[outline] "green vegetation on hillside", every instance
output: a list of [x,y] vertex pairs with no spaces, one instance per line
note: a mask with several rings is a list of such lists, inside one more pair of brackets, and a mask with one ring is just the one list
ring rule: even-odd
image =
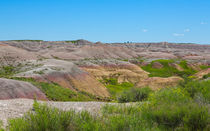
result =
[[210,68],[210,66],[204,65],[200,65],[200,67],[202,70]]
[[33,64],[29,63],[23,64],[20,63],[16,64],[12,64],[4,65],[0,65],[0,78],[7,78],[12,77],[12,76],[21,72],[24,72],[31,69],[32,68],[38,67],[42,65],[40,64]]
[[105,85],[108,89],[110,93],[113,97],[113,98],[117,98],[115,97],[120,93],[133,87],[135,86],[131,83],[129,82],[118,83],[117,79],[115,78],[108,78],[110,79],[105,79],[102,81],[101,82],[105,84]]
[[11,66],[4,66],[0,67],[0,77],[8,76],[13,75],[15,71],[15,67]]
[[[171,64],[176,62],[174,60],[170,60],[160,59],[161,60],[157,60],[153,61],[149,64],[145,66],[142,66],[141,68],[146,71],[150,73],[149,76],[152,77],[166,77],[175,76],[186,77],[192,75],[196,73],[196,71],[192,69],[192,68],[188,66],[186,61],[182,60],[178,65],[184,70],[182,71],[180,71],[176,68],[170,65]],[[156,62],[160,63],[163,67],[159,68],[153,68],[153,64]]]
[[61,86],[55,83],[38,82],[31,78],[21,78],[15,77],[17,78],[11,78],[17,80],[24,81],[28,82],[41,89],[42,92],[46,95],[48,99],[55,101],[90,101],[96,99],[95,97],[87,93],[81,92],[77,92],[73,91],[70,89],[61,87]]
[[150,130],[157,131],[163,130],[202,131],[208,130],[210,126],[210,116],[209,107],[208,103],[210,102],[208,98],[209,88],[210,88],[209,81],[186,81],[187,84],[184,86],[163,89],[153,92],[149,95],[147,100],[139,103],[134,103],[129,105],[125,104],[117,105],[108,105],[104,106],[101,110],[101,114],[96,116],[84,111],[77,113],[73,111],[62,111],[55,108],[50,108],[45,105],[41,105],[35,101],[34,105],[34,109],[36,113],[32,112],[28,112],[24,117],[20,118],[10,119],[8,129],[11,131],[18,131],[16,130],[25,131],[49,130],[54,131],[68,131],[72,130],[77,131],[89,130],[100,131],[125,131],[129,130],[136,131],[146,131]]
[[74,43],[72,44],[78,43],[79,40],[73,40],[69,41],[64,41],[68,43]]
[[20,64],[19,64],[15,66],[11,65],[8,65],[0,66],[0,77],[8,77],[20,72],[20,68],[23,66]]

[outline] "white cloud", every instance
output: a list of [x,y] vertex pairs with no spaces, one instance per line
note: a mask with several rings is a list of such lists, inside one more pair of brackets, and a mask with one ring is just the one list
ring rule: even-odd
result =
[[207,22],[202,22],[199,24],[203,25],[207,24]]
[[184,36],[184,34],[174,33],[173,36],[180,37]]
[[190,32],[190,29],[185,29],[184,32]]
[[142,32],[148,32],[148,29],[142,29]]

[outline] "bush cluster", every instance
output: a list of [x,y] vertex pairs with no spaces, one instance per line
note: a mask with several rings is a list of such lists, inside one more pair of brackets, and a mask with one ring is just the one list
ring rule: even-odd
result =
[[[161,130],[181,130],[200,131],[204,131],[210,129],[210,120],[209,103],[208,105],[209,99],[205,99],[209,92],[209,81],[195,81],[192,85],[192,81],[188,81],[185,87],[181,86],[174,88],[166,88],[155,92],[151,92],[148,88],[137,89],[135,90],[133,89],[129,91],[134,95],[132,99],[137,100],[147,100],[142,102],[129,104],[123,104],[117,105],[109,104],[105,106],[101,109],[101,114],[97,116],[94,116],[87,112],[61,111],[57,109],[48,107],[44,105],[40,105],[36,101],[34,105],[35,112],[31,112],[27,113],[24,117],[10,120],[9,124],[8,129],[12,131],[29,131],[27,130],[35,131],[40,130],[63,131],[71,131],[69,130],[78,131],[88,130],[105,131],[116,130],[116,131],[139,130],[152,130],[156,131]],[[196,94],[200,94],[200,99],[204,99],[198,101],[196,98]],[[191,87],[194,89],[187,89]],[[191,90],[193,90],[193,94]],[[133,92],[137,92],[136,94]]]
[[165,129],[169,129],[196,130],[204,130],[210,124],[209,121],[209,117],[208,106],[202,103],[196,103],[188,94],[188,93],[183,90],[179,88],[175,88],[173,89],[164,89],[152,95],[150,98],[151,103],[146,107],[145,106],[142,110],[142,114],[144,118],[148,121],[152,122],[152,124],[156,124]]
[[206,81],[201,81],[195,80],[197,81],[188,81],[183,84],[180,84],[180,88],[181,88],[187,92],[190,96],[192,98],[196,99],[196,96],[198,96],[202,97],[205,101],[210,102],[210,80]]
[[118,97],[118,99],[117,97],[118,102],[122,103],[125,102],[133,102],[142,101],[147,99],[149,95],[152,91],[149,87],[144,87],[146,88],[132,88],[129,90],[123,91]]
[[47,105],[40,105],[39,103],[35,102],[33,108],[34,106],[35,113],[31,112],[29,112],[22,118],[13,119],[9,121],[10,125],[8,127],[10,131],[69,131],[74,130],[72,131],[87,130],[99,130],[99,125],[95,118],[93,117],[87,112],[76,113],[75,111],[62,111],[55,108],[51,108],[46,106]]
[[204,74],[203,79],[206,79],[210,77],[210,73],[209,73],[205,75]]

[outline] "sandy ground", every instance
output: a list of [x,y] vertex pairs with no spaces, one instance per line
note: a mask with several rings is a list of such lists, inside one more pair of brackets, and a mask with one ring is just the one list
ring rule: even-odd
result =
[[[29,99],[13,99],[11,100],[0,100],[0,120],[3,121],[4,127],[7,123],[7,120],[11,118],[14,118],[23,116],[24,114],[25,113],[31,109],[32,109],[33,104],[33,100]],[[100,109],[103,105],[108,104],[105,102],[54,102],[50,101],[42,102],[44,101],[40,101],[38,102],[45,103],[50,106],[58,108],[62,110],[69,110],[73,109],[76,111],[80,111],[85,110],[90,112],[91,113],[98,113]],[[109,104],[111,104],[110,102]]]

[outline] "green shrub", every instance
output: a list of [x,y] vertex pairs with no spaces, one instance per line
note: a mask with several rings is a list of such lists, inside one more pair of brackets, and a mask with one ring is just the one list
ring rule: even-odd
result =
[[[95,117],[91,115],[87,112],[79,112],[77,113],[73,111],[61,111],[55,108],[50,108],[45,105],[41,105],[35,102],[34,107],[35,112],[28,112],[24,117],[20,118],[10,119],[8,129],[11,131],[42,131],[46,130],[55,131],[71,131],[69,130],[78,131],[107,131],[114,130],[118,131],[137,130],[149,130],[152,128],[150,127],[146,127],[146,124],[142,123],[141,116],[140,118],[139,108],[135,107],[126,107],[128,106],[116,107],[107,105],[107,107],[105,107],[105,115],[104,113],[100,116]],[[115,116],[111,110],[111,114],[107,115],[107,111],[109,107],[109,112],[111,108],[115,108],[120,114],[116,115]]]
[[149,106],[146,106],[142,108],[142,117],[153,124],[157,124],[161,129],[175,129],[182,128],[188,130],[190,130],[194,128],[196,130],[203,130],[208,127],[209,121],[209,114],[207,106],[194,102],[187,93],[183,90],[179,88],[174,88],[170,89],[164,89],[159,91],[155,93],[149,98],[150,102]]
[[189,130],[193,131],[194,129],[194,131],[199,130],[204,130],[209,123],[210,125],[209,120],[210,116],[208,112],[208,108],[203,106],[199,106],[196,104],[189,104],[188,108],[188,112],[187,110],[186,113],[183,119],[184,126],[186,126]]
[[198,105],[197,103],[188,103],[184,104],[176,103],[171,104],[163,103],[164,104],[150,106],[149,110],[147,107],[147,112],[145,109],[142,113],[144,116],[148,121],[152,121],[154,124],[158,124],[159,127],[162,127],[166,129],[168,128],[173,129],[175,129],[179,127],[187,128],[189,130],[203,130],[208,126],[209,122],[209,114],[207,109],[209,109],[207,107]]
[[203,79],[206,79],[210,77],[210,73],[209,73],[205,75],[204,74]]
[[189,93],[192,98],[194,98],[196,94],[202,94],[203,97],[209,102],[210,102],[210,80],[206,81],[188,81],[184,84],[180,85],[183,89],[184,88],[185,91]]
[[118,97],[118,102],[122,103],[125,102],[133,102],[142,101],[148,98],[149,94],[153,91],[148,87],[144,87],[146,88],[132,88],[129,90],[122,92]]
[[136,131],[142,130],[144,131],[151,130],[158,131],[159,129],[154,125],[152,126],[147,123],[143,118],[142,120],[141,107],[139,104],[129,105],[129,106],[125,104],[117,105],[110,105],[106,104],[102,109],[102,116],[105,120],[105,130],[108,131],[129,131],[127,130]]
[[62,111],[55,108],[51,108],[46,106],[47,105],[39,105],[41,104],[35,102],[34,107],[35,113],[31,112],[28,112],[25,116],[21,118],[11,119],[9,122],[8,130],[13,131],[49,131],[68,131],[73,130],[77,131],[82,130],[90,130],[88,131],[95,130],[99,130],[100,125],[96,120],[95,118],[91,116],[88,112],[85,112],[77,113],[73,111]]
[[114,115],[118,114],[117,115],[123,114],[124,115],[136,114],[140,115],[140,106],[139,108],[138,104],[136,104],[128,106],[125,104],[115,105],[105,104],[107,105],[103,106],[101,110],[104,116]]

